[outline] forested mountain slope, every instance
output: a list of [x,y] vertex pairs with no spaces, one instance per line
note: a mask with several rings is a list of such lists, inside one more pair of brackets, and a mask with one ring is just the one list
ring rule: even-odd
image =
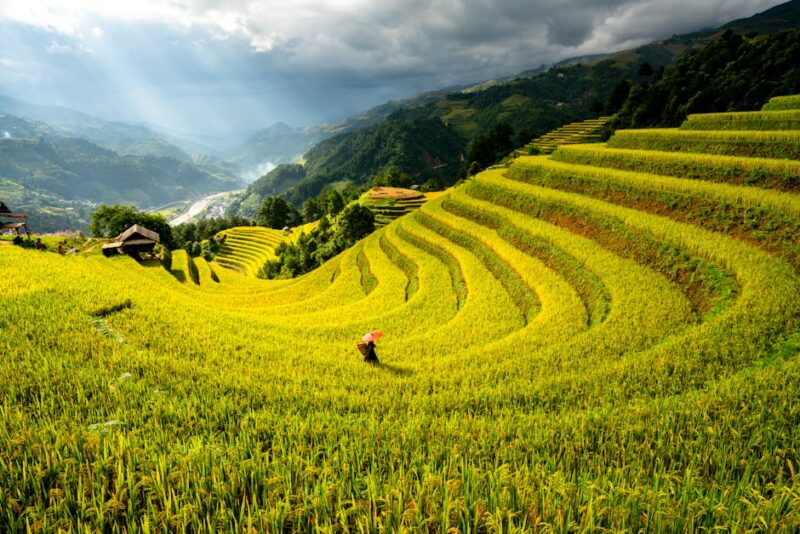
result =
[[[451,183],[469,168],[468,144],[487,135],[500,124],[507,124],[512,130],[511,144],[519,146],[561,125],[617,112],[625,101],[631,86],[648,87],[660,79],[661,67],[667,67],[683,54],[695,53],[710,44],[718,49],[727,29],[739,34],[772,33],[783,29],[800,27],[800,0],[792,1],[749,18],[731,22],[720,28],[682,35],[621,52],[566,60],[548,69],[537,69],[519,76],[485,83],[461,90],[422,95],[418,98],[377,107],[360,117],[360,124],[375,124],[355,131],[343,123],[344,132],[324,141],[308,152],[306,176],[287,191],[288,181],[270,190],[270,194],[286,192],[287,197],[298,206],[326,185],[344,182],[362,184],[381,171],[381,165],[394,164],[423,182],[433,177],[440,187]],[[772,89],[748,88],[736,109],[750,108],[775,93],[795,91],[791,82],[766,82]],[[421,157],[424,152],[436,153],[433,145],[443,149],[433,160],[447,165],[448,178],[432,171],[431,158]],[[764,81],[782,67],[773,61],[767,63],[757,75]],[[779,57],[800,56],[792,48],[780,51]],[[429,148],[420,134],[430,135],[435,132],[434,142]],[[768,51],[749,51],[749,58]],[[467,160],[457,169],[463,154]],[[696,86],[690,84],[682,90],[687,91]],[[444,128],[430,121],[440,121]]]

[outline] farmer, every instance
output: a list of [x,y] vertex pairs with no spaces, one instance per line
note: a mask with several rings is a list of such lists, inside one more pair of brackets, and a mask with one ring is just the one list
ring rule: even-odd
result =
[[41,240],[41,238],[37,238],[37,239],[34,245],[35,249],[41,251],[45,249],[44,245]]
[[375,341],[383,337],[384,333],[381,331],[373,331],[364,335],[361,339],[363,343],[358,345],[359,349],[364,356],[364,361],[368,363],[376,364],[380,363],[375,351]]
[[375,345],[374,341],[369,341],[366,346],[366,352],[364,362],[376,364],[380,362],[379,361],[375,351]]

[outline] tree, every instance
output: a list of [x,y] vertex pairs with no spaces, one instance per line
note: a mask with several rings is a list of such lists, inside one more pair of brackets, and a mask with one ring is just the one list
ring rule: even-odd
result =
[[281,229],[287,226],[294,226],[298,224],[300,220],[300,215],[294,207],[281,197],[276,196],[266,197],[258,212],[256,219],[259,225],[275,229]]
[[619,113],[615,124],[618,128],[671,127],[680,125],[689,114],[750,110],[759,109],[770,97],[800,92],[800,31],[793,29],[748,38],[728,29],[703,48],[690,51],[649,82],[633,89]]
[[615,87],[609,99],[608,106],[608,113],[613,114],[620,110],[631,92],[631,83],[626,79],[622,79]]
[[638,73],[639,76],[646,77],[652,76],[654,72],[653,67],[648,62],[644,62],[639,66]]
[[326,213],[334,216],[340,213],[344,209],[345,205],[344,199],[339,191],[332,189],[327,189],[325,193],[325,201]]
[[603,113],[605,107],[602,101],[595,95],[591,100],[589,106],[589,111],[593,114],[599,115]]
[[141,212],[131,205],[116,205],[101,205],[92,215],[89,229],[95,237],[113,237],[120,234],[135,224],[140,225],[159,234],[161,243],[168,248],[174,248],[172,230],[163,215],[158,214]]
[[472,162],[476,162],[483,168],[505,157],[514,147],[513,138],[514,134],[513,130],[509,124],[505,122],[499,122],[485,135],[479,135],[472,139],[467,148],[467,161]]
[[321,233],[325,233],[331,228],[331,224],[330,219],[326,216],[322,216],[319,220],[318,229]]
[[311,197],[304,202],[302,208],[302,215],[303,221],[308,223],[317,220],[325,215],[325,207],[319,197]]
[[406,173],[402,172],[396,165],[392,164],[383,169],[371,182],[371,187],[396,187],[407,188],[414,184],[414,181],[412,177]]
[[343,237],[348,246],[365,237],[374,231],[374,224],[375,220],[373,212],[367,207],[357,204],[349,205],[343,212],[339,220],[339,225],[337,233]]

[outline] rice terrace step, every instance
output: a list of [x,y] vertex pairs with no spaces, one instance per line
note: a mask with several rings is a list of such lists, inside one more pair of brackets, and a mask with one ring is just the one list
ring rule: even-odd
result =
[[[7,231],[79,221],[92,236],[54,230],[28,239],[0,238],[0,533],[96,532],[389,533],[800,532],[800,94],[800,0],[706,31],[703,26],[755,10],[748,2],[708,1],[689,18],[680,5],[630,0],[609,11],[604,3],[507,2],[391,3],[316,2],[313,10],[286,3],[279,12],[262,0],[221,3],[174,2],[168,9],[141,8],[135,17],[86,2],[39,5],[10,0],[0,19],[5,31],[0,92],[49,95],[50,103],[76,101],[89,111],[113,104],[114,121],[0,95],[0,200],[25,209],[4,212]],[[206,207],[189,223],[169,226],[167,215],[199,204]],[[147,239],[125,240],[116,227],[137,227]],[[636,48],[610,52],[600,47],[636,41]],[[414,86],[434,90],[405,98]],[[693,33],[665,38],[689,24]]]

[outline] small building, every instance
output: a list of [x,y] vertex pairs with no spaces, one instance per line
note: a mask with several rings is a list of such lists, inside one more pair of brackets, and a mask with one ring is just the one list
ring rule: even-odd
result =
[[143,253],[152,253],[155,247],[160,241],[160,237],[158,233],[141,226],[137,224],[132,226],[113,239],[113,241],[102,246],[102,251],[105,256],[111,256],[115,254],[127,254],[133,256],[138,256]]
[[19,213],[15,213],[4,203],[0,201],[0,235],[8,231],[19,236],[22,229],[30,240],[30,230],[26,221],[27,215]]

